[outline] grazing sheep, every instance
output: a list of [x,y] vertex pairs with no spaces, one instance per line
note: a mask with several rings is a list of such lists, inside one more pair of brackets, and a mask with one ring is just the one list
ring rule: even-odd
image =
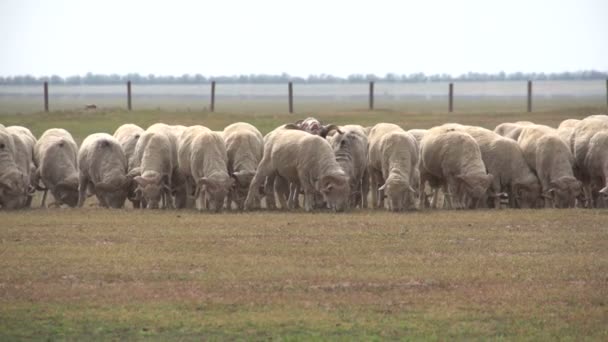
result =
[[106,133],[96,133],[88,136],[82,143],[78,154],[79,178],[79,197],[78,206],[82,207],[87,195],[87,189],[91,189],[91,193],[95,194],[101,207],[119,208],[123,207],[131,186],[132,178],[127,176],[127,160],[119,141],[112,136]]
[[228,192],[235,182],[228,173],[227,162],[228,158],[224,141],[221,135],[202,126],[190,126],[181,135],[178,144],[178,156],[180,173],[185,176],[187,193],[191,193],[191,188],[195,188],[195,197],[197,200],[197,208],[201,211],[205,206],[207,201],[209,205],[209,209],[219,211],[223,208],[225,198]]
[[426,129],[411,129],[407,131],[407,132],[413,135],[419,145],[424,135],[429,131]]
[[351,196],[349,202],[349,206],[354,207],[367,208],[367,195],[369,191],[368,154],[368,139],[363,127],[358,125],[346,125],[340,127],[341,133],[335,130],[336,134],[328,138],[336,156],[336,159],[350,179]]
[[144,132],[144,129],[134,124],[124,124],[117,128],[113,135],[117,140],[122,148],[126,157],[128,162],[134,154],[137,142],[141,136]]
[[34,161],[37,166],[35,177],[35,184],[43,183],[44,187],[44,193],[41,205],[44,208],[48,189],[55,199],[54,205],[58,206],[65,204],[71,207],[75,207],[78,203],[78,170],[77,161],[78,147],[72,136],[68,131],[58,128],[53,128],[44,132],[37,142],[34,148]]
[[433,198],[432,207],[437,207],[437,190],[441,185],[444,189],[448,209],[455,207],[460,208],[476,208],[481,199],[485,196],[487,190],[493,181],[493,176],[486,173],[486,168],[483,162],[479,146],[475,140],[470,134],[446,127],[441,126],[430,129],[421,141],[420,182],[420,206],[423,207],[426,200],[426,194],[424,190],[424,185],[428,181],[431,187],[435,189],[435,194]]
[[225,142],[227,155],[228,159],[227,164],[228,172],[235,181],[235,185],[228,194],[226,206],[230,210],[233,201],[240,210],[244,210],[244,202],[251,182],[256,172],[257,166],[262,158],[264,147],[264,142],[262,134],[253,126],[247,123],[239,122],[227,126],[223,131],[223,137]]
[[500,198],[503,193],[507,193],[512,207],[528,208],[535,207],[540,197],[540,182],[524,158],[523,153],[516,141],[503,137],[492,131],[481,127],[469,126],[460,126],[460,128],[455,128],[471,135],[479,145],[483,161],[488,173],[493,175],[493,182],[488,193],[493,200],[495,208],[500,208]]
[[608,131],[608,116],[602,115],[592,115],[578,122],[573,129],[571,135],[571,144],[575,162],[575,175],[582,181],[585,198],[585,203],[587,207],[593,207],[604,206],[608,197],[608,143],[607,139]]
[[[2,125],[0,123],[0,207],[4,209],[19,209],[26,205],[27,199],[29,182],[26,176],[22,170],[22,166],[16,155],[21,152],[16,148],[13,134]],[[19,139],[18,147],[23,147]]]
[[[130,163],[134,156],[137,143],[141,136],[145,131],[144,129],[134,124],[127,123],[129,124],[124,124],[117,128],[113,136],[117,139],[121,146],[125,155],[127,161],[127,165],[129,173],[129,177],[133,178],[139,169],[135,170],[132,174],[131,172],[134,168]],[[135,192],[137,184],[136,182],[131,182],[127,197],[132,204],[134,208],[140,208],[140,199],[136,196]]]
[[348,176],[344,172],[336,160],[332,149],[329,143],[321,137],[297,130],[280,129],[274,131],[272,135],[268,137],[264,147],[264,154],[256,173],[251,183],[245,205],[246,210],[256,207],[256,201],[259,196],[258,188],[266,178],[272,175],[278,175],[302,188],[305,196],[305,209],[310,212],[313,208],[314,196],[316,192],[320,192],[329,206],[335,210],[341,211],[345,209],[350,193]]
[[413,135],[405,131],[398,126],[393,124],[381,123],[374,126],[369,133],[369,150],[368,154],[369,162],[368,167],[371,178],[372,196],[372,204],[375,208],[384,207],[384,193],[389,199],[389,209],[393,211],[415,208],[414,197],[416,191],[413,185],[416,180],[416,171],[418,167],[419,155],[418,143]]
[[27,197],[24,206],[30,208],[33,195],[35,192],[34,176],[36,169],[34,162],[34,147],[36,143],[36,139],[28,128],[18,126],[10,126],[5,129],[12,135],[15,148],[15,161],[23,175],[25,183],[28,187]]
[[146,207],[150,209],[167,208],[173,208],[172,189],[171,184],[173,172],[176,165],[176,151],[172,142],[172,135],[167,133],[162,129],[156,129],[153,125],[142,134],[137,143],[133,157],[129,163],[131,169],[128,174],[133,177],[137,185],[135,192],[136,198],[143,201]]
[[550,127],[542,125],[530,125],[524,127],[518,139],[518,144],[522,150],[527,163],[536,172],[541,184],[542,194],[545,199],[545,207],[551,206],[560,208],[573,207],[576,199],[581,191],[581,183],[574,177],[573,170],[574,159],[566,143],[557,135],[557,131]]
[[574,152],[571,139],[574,128],[581,120],[575,119],[568,119],[561,122],[557,129],[557,133],[560,138],[564,141],[569,148],[572,154]]
[[503,123],[498,125],[493,131],[498,134],[507,138],[517,141],[520,134],[524,126],[533,125],[534,123],[527,121],[520,121],[513,123]]
[[301,120],[296,121],[294,124],[296,127],[311,134],[320,136],[324,138],[331,132],[335,130],[340,131],[337,125],[331,124],[323,125],[320,120],[312,117],[308,117],[308,118]]

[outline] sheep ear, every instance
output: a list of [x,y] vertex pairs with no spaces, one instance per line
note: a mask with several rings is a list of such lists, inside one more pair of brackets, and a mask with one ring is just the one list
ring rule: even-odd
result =
[[608,195],[608,186],[605,187],[598,191],[601,193],[605,195]]
[[384,191],[386,189],[387,185],[386,183],[377,189],[379,190],[377,191]]
[[416,190],[410,185],[407,190],[412,193],[416,193]]

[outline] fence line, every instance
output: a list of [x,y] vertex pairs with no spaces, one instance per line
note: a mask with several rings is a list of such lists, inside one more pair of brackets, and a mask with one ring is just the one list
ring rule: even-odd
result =
[[215,92],[216,82],[214,81],[212,81],[211,86],[211,94],[210,107],[210,111],[213,112],[215,111]]
[[293,112],[293,86],[292,82],[289,82],[288,85],[288,97],[289,113],[292,114]]
[[127,81],[127,108],[130,112],[132,109],[132,99],[131,84],[131,80]]
[[[528,79],[526,96],[527,112],[531,113],[533,109],[533,81]],[[369,110],[375,110],[375,81],[369,81],[368,100]],[[294,113],[294,95],[293,82],[288,82],[288,89],[287,93],[288,99],[288,109],[289,113]],[[454,111],[454,83],[450,82],[448,88],[448,112],[451,113]],[[44,111],[49,113],[49,85],[47,80],[43,84]],[[210,107],[210,111],[214,113],[215,109],[216,81],[212,81],[210,85],[211,86]],[[132,111],[132,83],[129,79],[126,84],[127,88],[127,110]],[[608,108],[608,78],[606,81],[606,105]]]
[[45,112],[49,112],[49,104],[48,87],[48,83],[46,80],[43,85],[44,101],[44,108]]

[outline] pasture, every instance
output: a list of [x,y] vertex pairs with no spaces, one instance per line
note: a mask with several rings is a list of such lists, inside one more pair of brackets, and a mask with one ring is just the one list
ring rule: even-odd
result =
[[[357,210],[346,213],[259,212],[210,214],[186,210],[168,211],[105,210],[89,206],[82,209],[38,209],[0,213],[0,340],[45,339],[87,340],[92,339],[220,340],[317,339],[358,340],[408,339],[421,340],[522,340],[608,340],[608,212],[604,210],[530,210],[422,211],[393,214],[385,211]],[[291,115],[262,109],[221,112],[146,109],[130,112],[112,108],[89,111],[67,110],[48,113],[15,114],[12,110],[0,107],[0,124],[24,125],[38,136],[49,127],[61,127],[70,131],[78,142],[92,132],[113,132],[121,123],[132,122],[144,127],[156,122],[187,125],[201,124],[217,130],[237,121],[248,121],[265,133],[280,124],[311,115],[335,124],[393,122],[405,128],[426,128],[449,121],[492,128],[502,122],[524,120],[555,126],[562,120],[606,112],[606,107],[593,103],[524,113],[522,109],[446,113],[415,106],[400,110],[386,108],[373,111],[325,109]],[[494,108],[492,103],[481,101],[477,108]]]

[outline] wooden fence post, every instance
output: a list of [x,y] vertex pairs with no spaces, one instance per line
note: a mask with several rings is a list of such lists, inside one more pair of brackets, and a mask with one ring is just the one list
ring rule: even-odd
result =
[[450,113],[453,112],[453,92],[454,86],[453,88],[453,83],[449,83],[449,107],[448,109]]
[[608,105],[608,79],[606,79],[606,97],[607,107]]
[[215,93],[216,81],[212,81],[211,84],[211,92],[210,107],[210,111],[213,112],[214,112],[215,108]]
[[289,112],[290,114],[293,113],[293,86],[292,82],[289,82],[288,85],[288,94]]
[[48,81],[45,81],[43,85],[44,95],[44,108],[45,112],[49,112],[49,108],[48,91]]
[[374,82],[372,81],[370,81],[369,86],[369,109],[372,110],[374,109]]
[[127,108],[130,112],[132,109],[132,95],[131,86],[131,82],[129,79],[127,82]]
[[530,80],[528,80],[527,85],[527,112],[532,112],[532,81]]

